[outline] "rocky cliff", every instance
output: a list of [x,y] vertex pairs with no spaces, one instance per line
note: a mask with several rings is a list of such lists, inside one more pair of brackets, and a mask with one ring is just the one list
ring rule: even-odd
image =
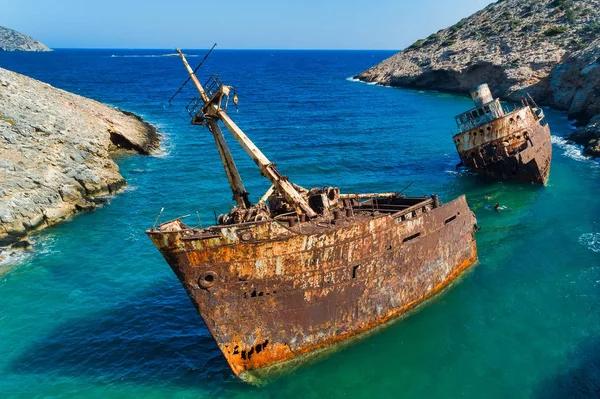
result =
[[0,51],[34,51],[39,52],[52,51],[50,48],[36,40],[28,36],[7,28],[0,26]]
[[65,219],[76,212],[93,209],[108,195],[116,192],[126,184],[111,156],[115,151],[131,151],[148,155],[159,145],[159,137],[153,127],[136,116],[83,97],[58,89],[37,80],[0,68],[0,246],[21,242],[22,246],[29,231],[52,225]]
[[[505,99],[519,100],[526,92],[531,94],[537,102],[569,111],[569,115],[585,124],[600,112],[600,0],[501,0],[451,26],[416,42],[401,52],[358,75],[361,80],[386,85],[441,90],[455,92],[465,92],[483,82],[489,83],[495,95]],[[595,125],[591,124],[588,128],[593,130]]]

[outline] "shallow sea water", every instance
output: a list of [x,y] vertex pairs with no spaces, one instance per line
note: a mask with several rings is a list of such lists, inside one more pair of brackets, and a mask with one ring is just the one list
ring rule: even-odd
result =
[[[191,125],[183,106],[195,95],[190,86],[171,107],[166,102],[187,76],[178,58],[160,56],[173,50],[60,50],[47,54],[0,54],[0,66],[35,77],[56,86],[137,113],[158,127],[165,139],[159,156],[124,156],[117,161],[129,187],[102,208],[35,235],[34,250],[3,262],[0,288],[0,397],[23,397],[273,398],[284,397],[331,398],[386,397],[528,398],[600,397],[600,164],[581,155],[581,150],[562,138],[573,128],[563,113],[545,109],[553,134],[553,162],[547,187],[492,181],[454,171],[458,160],[451,138],[455,127],[453,116],[471,107],[469,98],[440,93],[388,88],[355,82],[348,78],[394,53],[381,51],[215,51],[201,70],[202,81],[211,73],[219,73],[226,84],[236,86],[240,100],[238,113],[230,107],[231,116],[290,180],[307,187],[337,185],[345,192],[405,190],[410,196],[437,193],[446,201],[464,193],[482,228],[477,234],[480,261],[460,282],[410,316],[260,387],[247,385],[233,376],[189,299],[164,260],[144,234],[164,205],[163,220],[192,213],[187,223],[197,225],[196,210],[205,225],[213,223],[213,210],[226,213],[232,201],[227,181],[209,132]],[[234,141],[227,137],[251,197],[258,199],[269,185]],[[203,51],[190,51],[192,65],[200,61]],[[492,208],[497,201],[503,206],[499,213]]]

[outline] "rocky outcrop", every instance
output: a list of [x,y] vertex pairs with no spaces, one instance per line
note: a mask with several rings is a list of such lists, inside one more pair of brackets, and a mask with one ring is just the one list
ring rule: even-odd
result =
[[562,63],[557,65],[550,76],[549,90],[552,96],[550,104],[561,109],[567,109],[571,117],[587,122],[595,115],[600,114],[600,37],[583,49],[574,52],[564,59]]
[[488,82],[495,96],[518,101],[526,93],[531,94],[537,102],[569,111],[569,115],[584,124],[600,113],[600,0],[541,0],[533,2],[528,0],[501,0],[451,26],[416,42],[404,50],[356,76],[360,80],[386,85],[441,90],[453,92],[465,92],[481,83]]
[[22,242],[28,232],[58,223],[76,212],[94,209],[108,195],[116,192],[126,184],[111,156],[115,151],[128,151],[149,154],[156,149],[159,143],[159,136],[152,126],[133,115],[89,99],[55,88],[47,84],[13,72],[0,68],[0,246]]
[[568,136],[568,139],[583,146],[585,155],[600,157],[600,114],[590,120],[592,121],[585,127],[576,131]]
[[36,40],[28,36],[7,28],[0,26],[0,51],[26,51],[43,52],[52,51],[50,48]]

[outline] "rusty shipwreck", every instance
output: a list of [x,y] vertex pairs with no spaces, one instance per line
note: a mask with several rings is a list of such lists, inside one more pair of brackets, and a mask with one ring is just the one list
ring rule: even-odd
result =
[[549,176],[552,150],[550,129],[542,111],[531,98],[522,100],[521,106],[510,111],[504,108],[499,99],[494,99],[487,84],[483,84],[470,91],[475,104],[474,108],[455,117],[459,132],[453,138],[461,160],[461,164],[474,172],[498,178],[545,184]]
[[[305,189],[289,181],[228,116],[226,110],[230,94],[237,105],[237,98],[233,87],[225,85],[214,75],[202,86],[184,56],[179,54],[201,97],[189,107],[193,124],[205,126],[213,136],[228,178],[236,205],[229,213],[219,217],[216,225],[206,228],[193,228],[176,219],[156,226],[146,232],[178,277],[234,373],[249,381],[260,371],[330,346],[369,330],[403,314],[447,286],[477,260],[477,253],[474,235],[476,221],[463,196],[443,205],[436,196],[411,198],[397,193],[361,194],[342,194],[337,187]],[[221,122],[258,166],[263,176],[270,180],[272,186],[258,202],[251,203],[223,135]]]

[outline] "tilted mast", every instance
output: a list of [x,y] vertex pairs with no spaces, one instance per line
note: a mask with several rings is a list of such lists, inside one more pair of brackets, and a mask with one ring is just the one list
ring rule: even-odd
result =
[[[214,77],[209,87],[214,88],[207,92],[201,85],[180,49],[177,49],[183,63],[199,93],[203,106],[193,117],[192,124],[207,125],[214,137],[237,204],[241,207],[247,208],[251,205],[240,176],[219,126],[219,119],[258,166],[262,175],[266,177],[284,197],[287,202],[300,214],[305,214],[311,218],[317,216],[316,212],[311,208],[306,200],[288,180],[286,176],[281,175],[274,165],[254,144],[245,134],[229,117],[226,113],[227,104],[232,87],[224,85]],[[233,101],[237,104],[237,98],[234,93]],[[225,99],[224,107],[221,106]]]
[[[217,121],[215,118],[206,120],[206,124],[209,130],[213,135],[218,150],[229,182],[232,190],[234,199],[239,207],[248,208],[252,205],[248,197],[248,193],[243,184],[242,180]],[[210,99],[195,75],[181,51],[177,49],[189,74],[192,81],[196,87],[204,104],[208,103]],[[195,117],[192,123],[195,123]]]

